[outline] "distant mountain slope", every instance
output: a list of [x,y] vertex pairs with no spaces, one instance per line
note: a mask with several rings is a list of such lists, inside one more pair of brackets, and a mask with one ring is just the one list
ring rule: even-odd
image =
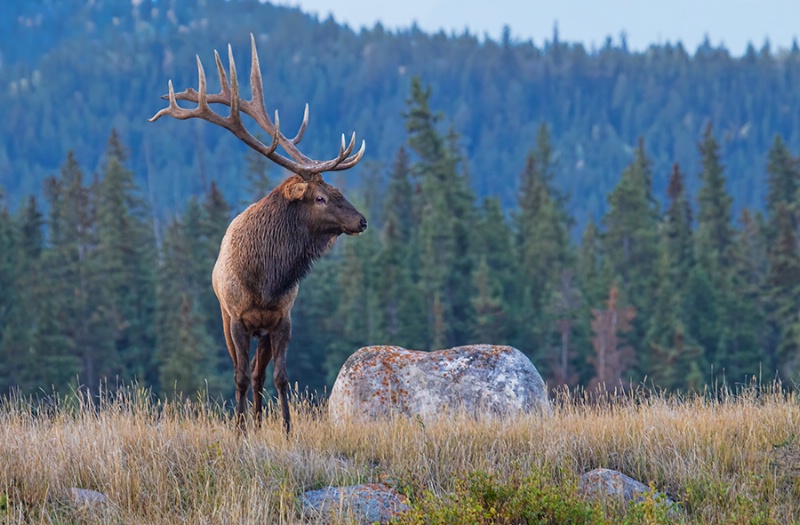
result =
[[691,55],[680,46],[655,46],[645,53],[631,53],[610,43],[597,51],[555,40],[538,47],[529,42],[485,41],[470,35],[426,34],[414,29],[392,34],[379,27],[357,33],[330,20],[321,21],[298,10],[250,1],[5,0],[0,6],[0,84],[5,94],[0,117],[0,180],[13,206],[23,195],[40,191],[42,179],[55,172],[70,148],[85,166],[97,166],[112,126],[131,150],[131,163],[158,214],[165,215],[186,202],[186,194],[198,192],[213,178],[232,202],[245,196],[244,147],[226,132],[204,122],[145,121],[162,107],[168,79],[180,90],[197,84],[194,54],[202,58],[213,90],[217,85],[212,49],[223,50],[231,42],[241,76],[249,77],[249,32],[256,34],[264,75],[267,107],[280,109],[282,127],[293,132],[308,101],[312,117],[303,150],[322,158],[336,154],[340,133],[355,131],[367,140],[367,158],[358,171],[375,181],[374,170],[384,171],[406,137],[403,114],[411,76],[418,75],[433,88],[432,104],[459,135],[477,194],[498,194],[506,205],[513,202],[517,177],[541,121],[550,124],[558,158],[557,186],[567,191],[579,226],[605,210],[606,201],[640,134],[654,163],[655,191],[662,198],[672,162],[679,162],[689,175],[689,187],[696,190],[698,165],[697,143],[707,122],[713,123],[722,144],[730,191],[738,208],[762,206],[766,152],[775,134],[782,134],[793,152],[800,148],[800,49],[778,54],[766,48],[735,59],[724,50],[705,45]]

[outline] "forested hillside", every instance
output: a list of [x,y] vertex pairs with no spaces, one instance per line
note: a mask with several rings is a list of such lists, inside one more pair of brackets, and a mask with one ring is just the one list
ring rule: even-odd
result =
[[514,203],[515,178],[542,122],[551,126],[557,166],[555,186],[569,195],[568,205],[579,227],[606,211],[606,198],[623,167],[632,159],[638,137],[644,137],[652,156],[654,190],[662,196],[674,161],[687,171],[687,186],[693,195],[699,186],[697,141],[709,121],[718,129],[722,159],[726,167],[735,210],[764,208],[765,153],[777,133],[794,149],[800,148],[800,48],[780,52],[760,43],[743,57],[731,57],[727,51],[707,45],[687,50],[679,44],[654,46],[644,53],[632,53],[618,40],[594,50],[553,37],[547,42],[515,42],[510,36],[498,42],[472,35],[425,34],[413,28],[395,34],[378,27],[359,32],[285,8],[250,0],[136,0],[5,0],[0,6],[0,83],[5,94],[0,127],[0,182],[14,200],[41,191],[41,180],[55,172],[69,149],[90,170],[98,169],[105,139],[113,126],[131,150],[131,167],[159,218],[184,208],[188,196],[200,194],[212,179],[236,203],[244,196],[242,148],[234,138],[205,125],[145,121],[158,110],[169,78],[179,90],[196,85],[195,53],[205,62],[212,90],[218,85],[213,66],[213,49],[224,51],[230,42],[245,79],[249,69],[249,34],[253,32],[260,47],[269,109],[279,109],[285,129],[296,129],[305,103],[310,102],[312,125],[304,142],[307,150],[321,157],[336,149],[340,133],[356,131],[367,140],[367,161],[388,164],[404,139],[402,112],[412,76],[419,76],[432,87],[432,101],[458,133],[477,196],[497,195],[506,209]]
[[95,390],[100,381],[137,381],[160,392],[231,394],[233,382],[210,276],[221,238],[234,213],[261,196],[285,176],[224,131],[203,121],[146,120],[162,107],[167,78],[180,90],[197,84],[194,53],[201,55],[213,90],[218,89],[212,51],[232,43],[241,77],[249,78],[249,32],[259,44],[268,108],[279,108],[282,128],[292,135],[308,100],[312,116],[302,149],[318,158],[334,156],[341,132],[355,131],[367,140],[367,158],[349,173],[328,175],[369,218],[370,228],[361,237],[342,239],[304,281],[293,313],[294,333],[288,357],[290,379],[317,392],[329,387],[343,361],[361,345],[386,343],[427,350],[474,342],[515,345],[532,358],[550,384],[617,387],[641,381],[669,389],[699,388],[712,382],[780,378],[788,384],[800,380],[800,160],[800,48],[777,54],[766,47],[738,59],[706,45],[692,54],[677,46],[654,47],[644,54],[627,52],[623,43],[593,50],[553,40],[539,45],[410,31],[393,34],[377,28],[361,33],[287,9],[251,1],[66,1],[4,2],[0,7],[1,83],[7,95],[0,132],[0,388],[32,392],[79,383]]

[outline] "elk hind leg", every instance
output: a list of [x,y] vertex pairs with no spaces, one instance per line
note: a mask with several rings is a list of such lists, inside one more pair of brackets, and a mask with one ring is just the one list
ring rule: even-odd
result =
[[274,362],[274,369],[273,373],[274,383],[277,390],[280,402],[285,430],[287,434],[290,432],[290,414],[288,402],[288,393],[289,385],[288,376],[286,368],[286,355],[291,333],[291,322],[287,315],[281,322],[277,328],[271,333],[272,350]]
[[262,411],[263,391],[266,375],[266,369],[268,364],[272,358],[272,351],[270,337],[268,333],[259,337],[256,354],[253,363],[253,374],[252,378],[254,409],[254,415],[256,424],[260,426],[262,419]]
[[244,424],[244,414],[247,402],[247,392],[250,386],[249,349],[250,341],[250,337],[241,319],[231,319],[230,324],[230,336],[234,346],[235,351],[234,355],[236,393],[237,405],[237,423],[241,429]]

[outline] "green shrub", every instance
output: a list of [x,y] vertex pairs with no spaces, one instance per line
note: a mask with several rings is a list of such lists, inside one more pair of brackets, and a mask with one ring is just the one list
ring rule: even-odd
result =
[[466,480],[457,480],[452,494],[440,496],[431,491],[426,492],[398,522],[419,525],[455,524],[471,525],[498,524],[560,525],[565,524],[609,524],[599,506],[589,503],[578,497],[575,484],[564,483],[560,484],[544,473],[536,471],[522,479],[515,477],[499,481],[495,476],[480,472],[471,473]]
[[651,492],[645,496],[645,500],[637,503],[631,503],[625,516],[624,525],[669,525],[677,523],[684,523],[686,519],[681,519],[679,507],[667,503],[666,497],[662,494],[655,493],[651,485]]

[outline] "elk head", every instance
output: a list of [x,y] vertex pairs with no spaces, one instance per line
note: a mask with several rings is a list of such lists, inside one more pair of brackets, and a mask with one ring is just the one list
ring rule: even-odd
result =
[[290,203],[295,203],[302,208],[297,212],[302,214],[301,221],[308,224],[312,234],[337,236],[342,234],[351,235],[357,235],[363,232],[367,226],[366,218],[348,201],[338,189],[324,182],[318,174],[307,181],[298,176],[288,178],[278,189]]

